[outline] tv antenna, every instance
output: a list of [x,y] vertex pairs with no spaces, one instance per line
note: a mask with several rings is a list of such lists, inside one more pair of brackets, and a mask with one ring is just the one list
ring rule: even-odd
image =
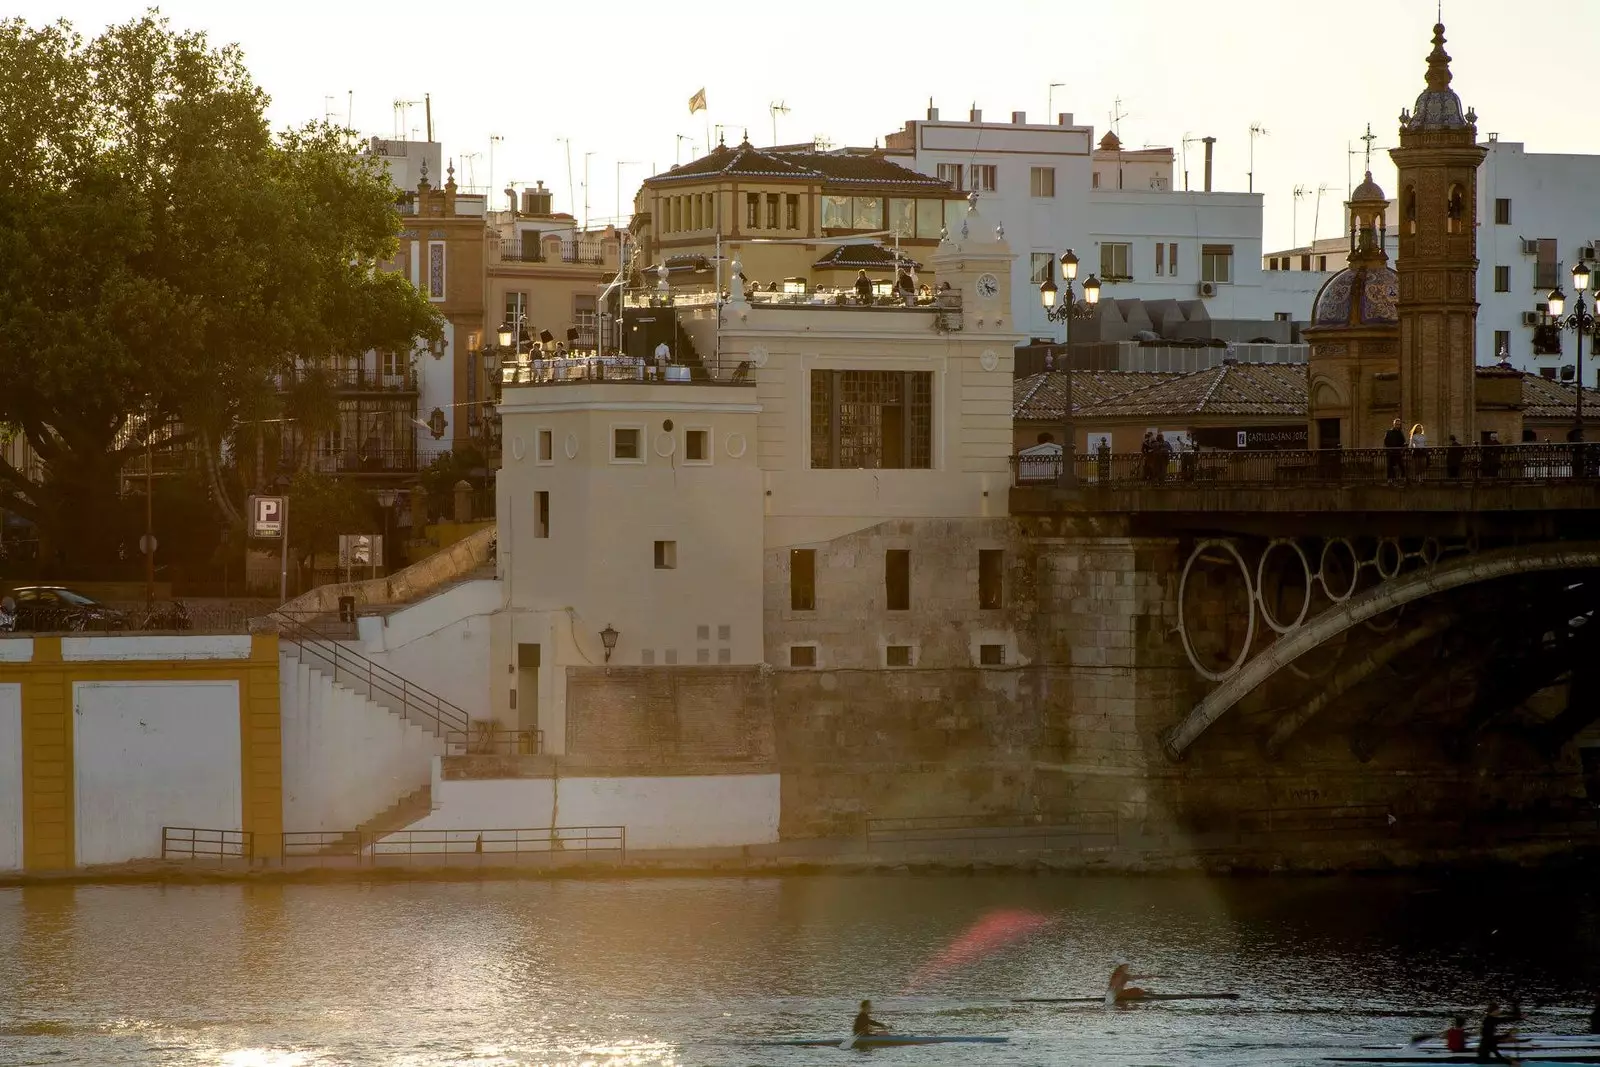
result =
[[1269,135],[1269,131],[1259,123],[1254,123],[1249,127],[1250,143],[1250,168],[1248,172],[1247,192],[1253,192],[1253,160],[1254,144],[1257,137]]
[[412,107],[420,105],[422,101],[395,99],[393,105],[396,131],[395,136],[397,140],[406,140],[409,128],[409,112]]
[[489,138],[489,148],[488,152],[489,164],[489,181],[488,185],[490,196],[495,195],[494,166],[495,149],[498,144],[502,143],[504,139],[502,135],[491,134]]
[[1314,246],[1318,238],[1318,231],[1320,216],[1320,202],[1323,195],[1330,191],[1330,186],[1324,184],[1320,184],[1316,191],[1316,199],[1314,207],[1314,214],[1313,231],[1310,245]]
[[1293,190],[1292,242],[1292,247],[1299,249],[1297,233],[1298,206],[1300,201],[1309,195],[1309,191],[1305,185],[1294,185]]
[[1053,108],[1053,95],[1054,89],[1065,87],[1065,83],[1050,83],[1047,92],[1047,102],[1046,123],[1053,123],[1055,120],[1055,114]]
[[333,103],[335,96],[330,94],[324,96],[325,105],[324,110],[324,121],[331,124],[334,118]]
[[475,180],[475,161],[483,156],[483,152],[466,152],[462,157],[467,178],[468,190],[477,188]]
[[1181,148],[1184,183],[1184,190],[1189,192],[1189,173],[1187,169],[1187,146],[1191,143],[1197,143],[1203,140],[1203,138],[1193,137],[1186,130],[1181,142]]
[[693,150],[693,138],[689,135],[680,134],[676,134],[675,157],[675,166],[681,164],[681,147],[683,142],[688,141],[691,143],[691,153]]
[[791,111],[782,100],[769,104],[769,112],[771,116],[773,135],[772,143],[775,147],[778,143],[777,130],[777,118],[780,113],[786,115]]
[[1130,117],[1128,113],[1122,110],[1122,103],[1120,96],[1114,99],[1114,105],[1110,115],[1110,120],[1113,134],[1114,132],[1120,141],[1120,122],[1122,118]]

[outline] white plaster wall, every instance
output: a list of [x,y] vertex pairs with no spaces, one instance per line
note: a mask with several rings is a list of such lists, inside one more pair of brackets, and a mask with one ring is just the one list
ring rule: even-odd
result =
[[34,643],[32,638],[4,636],[0,638],[0,663],[24,663],[31,662],[33,655]]
[[[420,395],[417,416],[426,423],[435,407],[443,412],[446,428],[442,439],[435,443],[430,434],[419,430],[419,448],[430,451],[444,451],[455,438],[456,409],[454,405],[454,362],[457,349],[454,324],[447,319],[443,326],[444,335],[443,356],[436,359],[425,346],[412,355],[419,373]],[[426,285],[427,264],[423,262],[420,267],[421,275],[420,282],[414,271],[413,282],[421,287]],[[418,258],[425,258],[428,246],[424,242],[417,252]]]
[[501,608],[503,599],[502,584],[494,578],[461,583],[380,619],[363,620],[361,653],[399,676],[463,708],[473,719],[490,719],[490,616]]
[[23,866],[23,796],[22,773],[21,688],[19,683],[0,683],[0,871],[19,869]]
[[493,779],[435,782],[435,810],[408,830],[466,830],[619,825],[626,827],[628,849],[723,847],[770,843],[778,840],[779,778],[778,774],[651,777]]
[[358,694],[336,684],[298,660],[285,657],[280,661],[280,703],[282,715],[284,822],[285,831],[341,831],[353,829],[395,804],[402,797],[428,784],[433,758],[442,752],[442,740]]
[[74,684],[74,744],[76,861],[80,866],[160,857],[162,826],[241,830],[241,760],[239,687],[237,681],[78,682]]

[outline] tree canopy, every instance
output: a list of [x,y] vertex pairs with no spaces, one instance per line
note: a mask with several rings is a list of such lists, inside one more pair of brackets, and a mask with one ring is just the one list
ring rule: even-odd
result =
[[[273,378],[297,359],[318,362],[379,349],[409,351],[418,340],[440,336],[440,317],[401,274],[377,267],[394,256],[400,222],[388,174],[363,156],[352,133],[324,123],[273,133],[265,120],[266,94],[251,81],[237,46],[213,47],[202,33],[178,32],[154,11],[86,40],[65,21],[35,28],[18,19],[0,21],[0,350],[0,423],[24,435],[45,466],[42,482],[0,460],[0,507],[33,519],[60,549],[102,555],[112,548],[95,530],[95,509],[115,506],[122,463],[158,425],[175,418],[213,461],[229,438],[250,439],[249,423],[268,418]],[[229,519],[237,519],[236,505],[212,478],[215,501]]]

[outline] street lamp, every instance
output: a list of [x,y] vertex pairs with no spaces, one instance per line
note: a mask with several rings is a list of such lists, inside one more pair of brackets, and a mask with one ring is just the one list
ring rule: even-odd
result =
[[390,520],[392,511],[398,499],[398,494],[396,490],[387,488],[380,490],[377,494],[377,500],[384,515],[384,532],[381,551],[384,570],[387,576],[390,569]]
[[[1572,330],[1576,335],[1575,366],[1575,425],[1568,439],[1581,443],[1584,438],[1583,411],[1583,341],[1586,333],[1593,334],[1600,345],[1600,334],[1595,317],[1586,306],[1584,295],[1590,284],[1591,271],[1581,259],[1571,271],[1575,295],[1575,307],[1571,314],[1564,317],[1566,298],[1559,286],[1547,296],[1549,314],[1557,326]],[[1583,474],[1581,453],[1575,455],[1574,474],[1579,476]]]
[[609,622],[608,624],[599,634],[604,647],[605,662],[608,663],[615,648],[620,634]]
[[1075,435],[1073,416],[1071,350],[1073,320],[1094,316],[1099,299],[1101,282],[1092,274],[1083,283],[1084,294],[1080,303],[1073,288],[1080,261],[1070,248],[1060,256],[1063,284],[1059,289],[1053,279],[1053,267],[1048,270],[1046,279],[1039,287],[1041,303],[1050,322],[1065,322],[1065,341],[1062,354],[1062,370],[1064,374],[1064,384],[1062,460],[1058,483],[1063,489],[1076,487],[1075,455]]

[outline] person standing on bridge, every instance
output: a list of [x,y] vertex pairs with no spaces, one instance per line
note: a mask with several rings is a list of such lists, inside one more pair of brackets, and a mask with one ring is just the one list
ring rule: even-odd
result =
[[1385,434],[1383,444],[1386,452],[1387,468],[1387,480],[1391,482],[1404,479],[1404,450],[1406,443],[1406,437],[1400,418],[1395,418],[1391,427]]
[[1424,428],[1421,423],[1413,425],[1410,432],[1408,444],[1411,453],[1414,476],[1419,482],[1423,478],[1428,462],[1427,442]]

